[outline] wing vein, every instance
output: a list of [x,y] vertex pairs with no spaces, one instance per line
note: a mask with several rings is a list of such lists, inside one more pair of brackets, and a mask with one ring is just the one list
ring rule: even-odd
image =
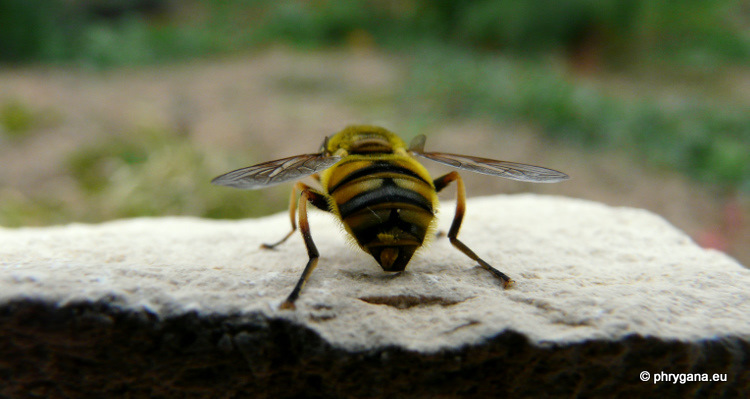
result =
[[459,169],[471,171],[477,173],[491,175],[519,181],[543,183],[549,183],[558,182],[570,178],[567,174],[552,169],[531,165],[513,162],[496,160],[478,157],[446,153],[434,152],[420,152],[412,150],[414,154],[431,160],[440,163]]
[[244,189],[255,189],[274,185],[286,182],[298,180],[331,167],[342,158],[341,157],[316,154],[304,154],[296,156],[271,161],[235,170],[215,178],[210,182],[213,184]]

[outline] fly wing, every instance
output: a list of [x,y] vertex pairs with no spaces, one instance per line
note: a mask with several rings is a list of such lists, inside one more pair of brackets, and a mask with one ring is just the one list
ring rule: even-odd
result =
[[341,157],[316,154],[305,154],[281,159],[267,162],[229,172],[213,179],[212,184],[245,189],[256,189],[270,186],[286,182],[299,180],[305,177],[326,169],[332,166],[341,159]]
[[418,152],[412,149],[413,154],[459,169],[466,170],[478,173],[496,176],[518,181],[542,183],[552,183],[570,179],[567,174],[551,169],[526,164],[469,156],[436,152]]
[[544,183],[552,183],[570,179],[567,174],[552,169],[526,164],[496,160],[478,157],[436,152],[425,152],[424,147],[426,139],[424,135],[418,135],[410,142],[409,151],[413,154],[459,169],[466,170],[478,173],[496,176],[518,181]]

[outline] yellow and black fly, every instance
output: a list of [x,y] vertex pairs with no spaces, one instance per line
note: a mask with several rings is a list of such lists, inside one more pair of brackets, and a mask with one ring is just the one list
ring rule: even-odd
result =
[[459,169],[526,182],[551,183],[569,179],[566,174],[542,167],[470,156],[424,151],[425,135],[417,136],[408,147],[398,136],[383,128],[372,126],[349,126],[340,132],[325,139],[318,153],[300,155],[263,163],[229,172],[212,180],[213,184],[244,189],[257,189],[312,176],[316,187],[297,181],[292,191],[289,208],[292,230],[277,243],[263,244],[262,248],[273,248],[287,240],[297,229],[295,212],[298,208],[299,225],[309,256],[309,260],[298,282],[281,307],[292,310],[300,291],[318,262],[319,254],[312,239],[307,218],[307,203],[336,216],[361,249],[372,256],[387,272],[402,272],[417,249],[422,246],[435,227],[438,202],[437,194],[451,182],[456,181],[458,194],[456,212],[447,237],[453,245],[499,279],[506,288],[514,282],[508,276],[488,264],[457,238],[465,210],[465,188],[460,175],[454,171],[434,180],[414,156],[425,158]]

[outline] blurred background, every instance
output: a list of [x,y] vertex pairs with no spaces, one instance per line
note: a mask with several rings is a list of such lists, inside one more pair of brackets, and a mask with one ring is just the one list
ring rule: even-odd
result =
[[[270,159],[317,151],[323,138],[353,123],[380,124],[407,139],[426,133],[428,149],[536,164],[564,171],[574,179],[555,185],[522,184],[464,172],[469,196],[529,192],[575,197],[652,210],[691,235],[701,245],[722,250],[750,266],[750,0],[574,0],[551,2],[540,0],[250,0],[0,0],[0,227],[35,226],[142,216],[187,215],[214,218],[256,217],[286,210],[289,185],[258,191],[242,191],[209,185],[212,176]],[[428,163],[435,176],[448,170]],[[441,197],[454,198],[455,193],[448,189]]]

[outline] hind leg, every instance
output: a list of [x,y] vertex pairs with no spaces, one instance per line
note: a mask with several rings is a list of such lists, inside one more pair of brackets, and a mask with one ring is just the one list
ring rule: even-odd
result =
[[485,269],[491,273],[502,282],[504,288],[508,288],[513,284],[513,280],[509,277],[489,264],[478,256],[467,246],[457,238],[465,212],[465,186],[459,174],[455,171],[447,174],[434,180],[436,191],[439,191],[446,187],[450,182],[456,181],[457,185],[457,199],[456,212],[452,224],[448,233],[448,237],[452,245],[472,259],[477,262]]

